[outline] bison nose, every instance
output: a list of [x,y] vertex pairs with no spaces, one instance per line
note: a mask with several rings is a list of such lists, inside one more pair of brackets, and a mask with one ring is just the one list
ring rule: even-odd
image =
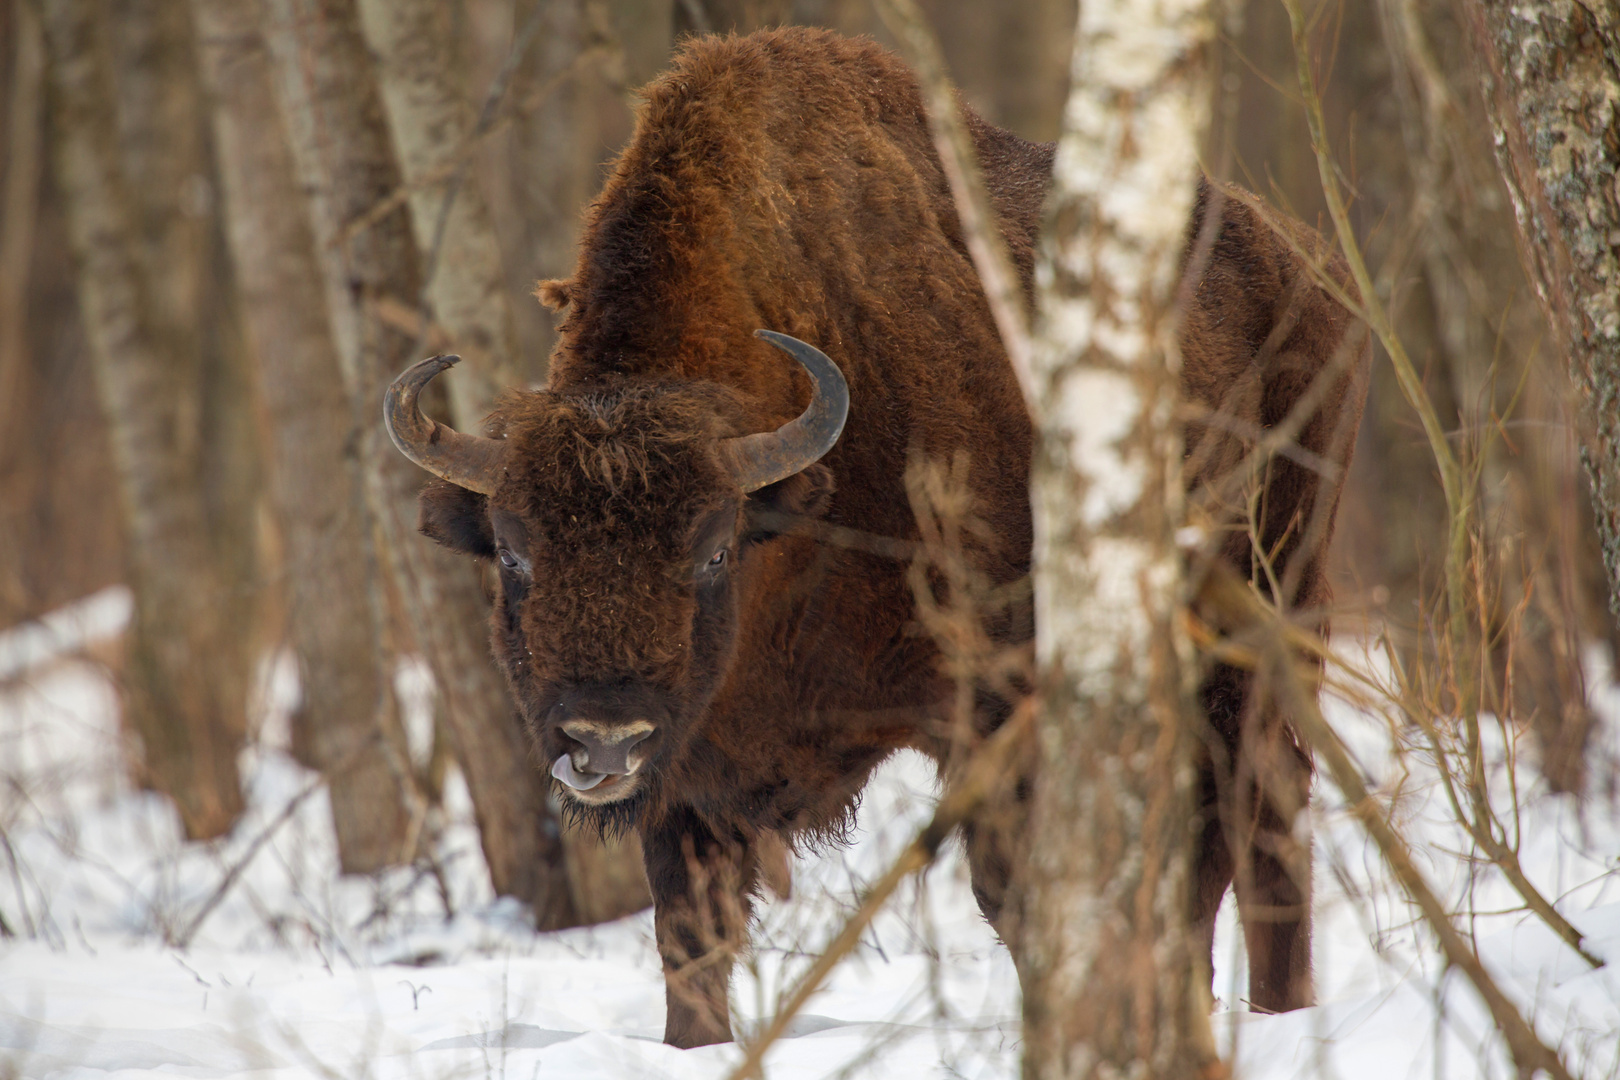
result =
[[654,734],[655,726],[645,721],[637,721],[626,724],[608,724],[595,721],[576,720],[561,724],[562,731],[581,746],[582,751],[574,751],[570,756],[576,769],[583,773],[615,775],[632,773],[640,766],[641,760],[631,762],[631,751]]

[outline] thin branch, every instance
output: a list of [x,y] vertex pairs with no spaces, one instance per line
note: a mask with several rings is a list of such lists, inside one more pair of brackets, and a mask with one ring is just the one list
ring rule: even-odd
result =
[[562,70],[522,101],[521,105],[502,111],[498,110],[486,121],[483,113],[474,129],[441,165],[419,177],[413,182],[404,182],[346,225],[328,244],[332,247],[339,247],[350,242],[361,233],[371,228],[407,202],[412,192],[436,186],[454,178],[466,168],[472,155],[482,140],[541,104],[561,85],[578,74],[586,61],[607,50],[605,46],[598,45],[581,52]]
[[41,173],[41,150],[44,103],[44,57],[38,18],[31,4],[18,0],[13,5],[12,22],[15,45],[7,119],[8,141],[3,200],[0,204],[0,422],[12,423],[11,413],[22,406],[26,364],[27,296]]
[[856,947],[867,927],[906,878],[929,867],[952,830],[974,812],[1005,778],[1014,757],[1032,734],[1035,711],[1033,699],[1026,699],[1007,722],[983,743],[969,765],[941,799],[931,820],[921,829],[884,874],[864,894],[859,905],[826,949],[818,956],[763,1031],[747,1044],[742,1061],[730,1073],[727,1080],[756,1080],[762,1076],[763,1057],[839,963]]
[[217,907],[261,849],[280,828],[293,817],[304,802],[327,783],[327,777],[318,775],[290,800],[280,813],[256,836],[247,849],[229,869],[214,890],[198,909],[183,930],[171,937],[169,943],[178,949],[185,950],[204,922]]
[[1391,825],[1380,804],[1369,791],[1358,767],[1321,712],[1315,694],[1317,674],[1312,664],[1301,664],[1292,645],[1296,631],[1276,616],[1230,568],[1218,563],[1204,580],[1200,598],[1218,608],[1240,631],[1260,634],[1260,642],[1243,650],[1252,667],[1270,668],[1277,677],[1299,734],[1328,766],[1328,771],[1354,816],[1377,845],[1384,860],[1436,936],[1449,963],[1462,970],[1479,993],[1503,1035],[1522,1076],[1542,1068],[1556,1080],[1574,1080],[1554,1050],[1546,1046],[1487,971],[1417,867],[1406,842]]
[[1361,313],[1390,356],[1402,392],[1419,416],[1439,469],[1450,525],[1446,564],[1448,613],[1453,641],[1460,644],[1466,637],[1466,605],[1462,567],[1466,554],[1473,499],[1435,410],[1422,385],[1422,381],[1384,307],[1357,242],[1329,146],[1323,109],[1312,69],[1307,30],[1299,0],[1280,0],[1289,17],[1297,70],[1320,181],[1338,241],[1360,294]]

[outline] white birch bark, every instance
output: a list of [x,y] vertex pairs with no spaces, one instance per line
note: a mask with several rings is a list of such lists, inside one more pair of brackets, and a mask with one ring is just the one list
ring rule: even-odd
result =
[[406,779],[391,767],[388,741],[398,729],[390,683],[382,587],[375,557],[369,557],[371,524],[361,493],[354,414],[342,383],[315,246],[282,119],[275,101],[258,0],[192,0],[202,69],[209,84],[226,220],[248,335],[256,353],[255,371],[269,427],[271,498],[285,540],[291,641],[300,663],[303,700],[295,725],[294,750],[327,776],[341,868],[347,873],[371,873],[409,859]]
[[55,0],[43,6],[54,161],[77,263],[80,301],[103,413],[107,421],[125,522],[136,610],[125,682],[127,717],[144,745],[143,779],[175,800],[188,837],[209,838],[226,832],[243,808],[235,756],[245,724],[244,679],[221,647],[239,639],[226,610],[228,596],[209,543],[207,515],[197,481],[195,397],[165,309],[142,251],[142,220],[120,152],[109,21],[101,5],[84,0]]
[[[464,362],[446,373],[453,420],[461,430],[478,431],[500,389],[524,385],[516,361],[515,328],[503,282],[501,254],[486,203],[463,156],[475,121],[457,61],[454,36],[455,6],[438,0],[358,0],[363,29],[378,58],[379,79],[402,172],[409,188],[414,232],[422,259],[430,308]],[[633,840],[605,843],[589,830],[565,830],[562,835],[575,914],[585,922],[603,922],[638,910],[651,903],[638,843]],[[536,771],[528,777],[536,798],[544,800],[548,779]],[[566,168],[592,167],[585,154]],[[451,199],[448,218],[444,214],[447,196]],[[578,219],[572,206],[567,221]]]
[[1038,727],[1042,749],[1019,958],[1025,995],[1025,1077],[1191,1076],[1213,1059],[1201,983],[1186,925],[1192,833],[1188,653],[1174,622],[1183,580],[1174,534],[1181,501],[1181,440],[1172,416],[1178,381],[1175,303],[1181,256],[1199,175],[1197,151],[1208,118],[1210,51],[1215,26],[1211,0],[1086,0],[1080,6],[1071,77],[1037,275],[1037,316],[1033,363],[1038,409],[1032,480],[1037,647],[1044,704]]
[[470,790],[486,859],[496,892],[532,901],[542,930],[575,922],[562,851],[519,725],[484,640],[487,605],[479,593],[475,568],[466,558],[427,542],[415,533],[415,498],[424,475],[386,444],[378,411],[385,386],[415,357],[416,327],[403,325],[389,312],[412,309],[421,287],[417,247],[405,206],[351,233],[350,227],[398,188],[402,180],[354,0],[268,0],[266,32],[277,75],[277,90],[309,204],[335,334],[360,432],[359,452],[380,555],[409,623],[409,632],[429,661],[444,701],[446,721]]
[[[473,176],[465,142],[475,122],[457,57],[454,27],[457,5],[435,0],[359,0],[363,30],[377,56],[380,83],[403,176],[409,188],[414,232],[428,278],[425,290],[436,321],[443,326],[464,362],[445,374],[453,423],[462,430],[477,431],[500,389],[522,384],[516,364],[515,329],[503,282],[501,253],[483,195]],[[451,197],[449,218],[443,217],[447,194]]]

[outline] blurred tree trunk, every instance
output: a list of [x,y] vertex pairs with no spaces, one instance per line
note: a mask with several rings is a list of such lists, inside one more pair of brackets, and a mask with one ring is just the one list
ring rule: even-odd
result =
[[[232,600],[212,550],[198,467],[200,407],[195,395],[195,367],[185,350],[186,301],[150,281],[162,252],[188,259],[189,230],[149,212],[132,198],[124,169],[109,30],[139,38],[146,27],[109,23],[102,6],[85,0],[54,0],[44,6],[55,160],[79,267],[80,293],[103,408],[111,433],[128,536],[136,610],[126,682],[128,716],[144,747],[143,769],[150,784],[174,798],[189,837],[214,837],[228,829],[242,808],[235,756],[245,729],[245,677],[238,643],[246,628],[232,622]],[[172,25],[147,41],[153,52],[139,59],[140,77],[155,93],[164,80],[185,78],[162,36]],[[187,164],[184,130],[150,132]],[[161,164],[151,159],[133,164],[138,180],[150,183]],[[183,102],[167,119],[184,126]]]
[[0,538],[0,627],[34,617],[114,583],[127,582],[124,529],[107,428],[97,397],[92,361],[77,297],[77,276],[60,188],[46,164],[44,54],[38,2],[14,0],[0,5],[0,58],[9,60],[0,169],[4,174],[4,218],[0,220]]
[[519,384],[513,321],[503,289],[500,251],[482,192],[471,180],[472,161],[466,141],[476,122],[458,55],[458,30],[463,5],[442,0],[359,0],[359,10],[367,40],[377,56],[380,83],[403,176],[409,186],[412,220],[426,278],[426,301],[464,362],[445,374],[453,423],[463,430],[477,431],[500,389]]
[[27,359],[27,295],[41,173],[41,133],[43,114],[44,56],[38,17],[31,5],[15,0],[9,21],[15,49],[12,59],[11,82],[6,101],[6,154],[0,224],[0,424],[9,429],[20,421],[29,373]]
[[413,359],[430,330],[417,316],[422,277],[408,207],[404,204],[372,222],[365,217],[404,182],[390,140],[381,96],[353,0],[269,0],[269,33],[283,109],[306,190],[349,393],[360,414],[360,454],[368,502],[376,516],[378,545],[419,649],[431,663],[460,752],[496,891],[532,901],[541,928],[571,925],[575,921],[560,844],[529,775],[528,752],[484,643],[483,601],[473,563],[414,535],[415,499],[423,475],[388,445],[378,416],[383,390]]
[[[1184,575],[1173,535],[1181,512],[1181,438],[1172,405],[1178,392],[1175,307],[1183,247],[1199,174],[1198,152],[1208,119],[1215,5],[1141,0],[1085,0],[1074,42],[1074,80],[1057,155],[1041,262],[1034,368],[1038,406],[1031,488],[1035,527],[1034,570],[1042,709],[1037,724],[1042,755],[1031,824],[1023,918],[1015,943],[1024,993],[1025,1078],[1192,1077],[1219,1068],[1208,1023],[1207,977],[1188,925],[1194,785],[1190,651],[1177,622]],[[1118,187],[1135,193],[1123,212],[1109,207],[1103,196]],[[1100,408],[1110,416],[1106,434],[1095,430]]]
[[[537,281],[568,276],[572,272],[582,211],[601,183],[601,164],[631,132],[630,114],[624,103],[626,57],[623,51],[604,39],[603,10],[592,0],[526,0],[513,6],[515,27],[536,14],[543,21],[534,45],[534,62],[519,68],[510,92],[520,112],[506,147],[505,203],[513,235],[508,248],[508,281],[515,294],[529,294]],[[546,358],[555,342],[554,317],[537,303],[524,306],[519,322],[524,348],[539,358]],[[664,52],[639,40],[640,52]],[[544,376],[544,362],[534,365],[534,376]],[[667,31],[668,22],[645,20]]]
[[[452,417],[462,430],[478,430],[499,389],[520,384],[513,319],[502,283],[501,254],[481,191],[470,180],[466,141],[475,123],[456,46],[457,6],[437,0],[358,0],[364,31],[378,57],[381,87],[410,200],[415,233],[426,274],[429,306],[464,362],[447,374],[453,376],[471,367],[468,381],[449,384]],[[590,831],[570,831],[562,835],[576,916],[589,923],[637,911],[651,902],[638,847],[632,843],[606,846]],[[492,737],[484,725],[450,724],[457,752],[475,790],[487,791],[489,800],[509,800],[505,785],[527,785],[526,799],[547,816],[540,827],[551,832],[559,827],[546,805],[550,777],[535,767],[514,771],[524,739],[514,718],[503,737]],[[519,865],[496,867],[496,859],[526,862],[533,857],[527,836],[514,836],[509,844],[492,837],[485,850],[497,882],[522,880]],[[477,626],[487,621],[487,605],[479,606]]]
[[246,700],[254,666],[264,647],[258,518],[263,481],[255,400],[216,202],[212,147],[196,61],[196,46],[186,0],[110,0],[105,9],[110,24],[122,164],[141,236],[137,249],[151,293],[152,322],[172,363],[182,369],[181,452],[189,461],[202,502],[208,539],[222,592],[218,599],[231,632],[214,646],[213,659],[234,700]]
[[[29,428],[23,402],[33,400],[32,367],[28,344],[28,298],[42,167],[41,140],[44,103],[44,54],[37,12],[26,0],[15,0],[4,14],[14,48],[6,99],[4,185],[0,200],[0,439]],[[13,542],[0,569],[0,626],[7,626],[28,616],[30,604],[21,562],[15,551],[20,537],[13,531]],[[39,477],[23,475],[34,463],[25,443],[0,456],[6,495],[17,497],[14,485],[34,487]]]
[[1498,0],[1463,0],[1495,136],[1498,163],[1516,212],[1525,266],[1583,397],[1583,456],[1591,479],[1593,504],[1607,572],[1611,614],[1620,621],[1620,241],[1620,189],[1620,8],[1561,0],[1547,0],[1529,7]]
[[793,10],[792,0],[674,0],[674,36],[677,41],[683,36],[694,34],[746,34],[765,27],[784,25],[790,21]]
[[213,99],[213,119],[238,286],[256,359],[255,373],[269,423],[272,460],[270,489],[286,550],[291,639],[300,663],[302,701],[295,723],[295,752],[327,775],[341,868],[346,873],[370,873],[408,860],[410,782],[404,775],[385,636],[386,607],[371,546],[356,454],[356,415],[344,390],[315,248],[283,121],[276,106],[258,0],[192,0],[203,68]]
[[[1458,452],[1477,464],[1481,538],[1479,580],[1491,647],[1479,653],[1484,670],[1459,672],[1458,678],[1490,687],[1488,707],[1530,730],[1541,747],[1540,770],[1558,791],[1580,790],[1584,747],[1591,724],[1578,649],[1583,603],[1573,580],[1586,560],[1570,510],[1558,395],[1551,387],[1563,381],[1526,344],[1546,334],[1544,322],[1529,304],[1505,311],[1487,309],[1488,297],[1523,293],[1522,270],[1507,251],[1513,229],[1497,190],[1484,113],[1466,83],[1454,89],[1437,58],[1463,48],[1458,27],[1412,0],[1381,0],[1376,10],[1389,68],[1370,81],[1389,83],[1389,135],[1375,144],[1357,187],[1388,203],[1387,218],[1407,220],[1391,248],[1410,243],[1416,289],[1391,289],[1408,347],[1431,357],[1457,412]],[[1505,439],[1497,418],[1548,420]],[[1516,362],[1528,365],[1521,394]],[[1404,421],[1410,412],[1398,405],[1391,412]],[[1366,146],[1368,123],[1362,120],[1360,138]],[[1390,488],[1382,483],[1376,497],[1387,498]]]

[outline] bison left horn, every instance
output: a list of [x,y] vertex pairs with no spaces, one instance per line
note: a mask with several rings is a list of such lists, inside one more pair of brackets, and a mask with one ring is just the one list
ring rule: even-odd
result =
[[720,446],[721,454],[744,493],[754,491],[799,472],[827,453],[838,440],[847,417],[849,398],[847,383],[836,365],[820,350],[788,335],[761,329],[754,335],[790,354],[804,367],[812,382],[812,399],[803,414],[774,431],[723,440]]
[[500,440],[460,433],[425,416],[418,407],[417,396],[432,378],[461,361],[457,355],[440,355],[418,362],[397,377],[384,394],[384,423],[390,438],[402,454],[427,471],[458,486],[486,495],[494,494],[506,445]]

